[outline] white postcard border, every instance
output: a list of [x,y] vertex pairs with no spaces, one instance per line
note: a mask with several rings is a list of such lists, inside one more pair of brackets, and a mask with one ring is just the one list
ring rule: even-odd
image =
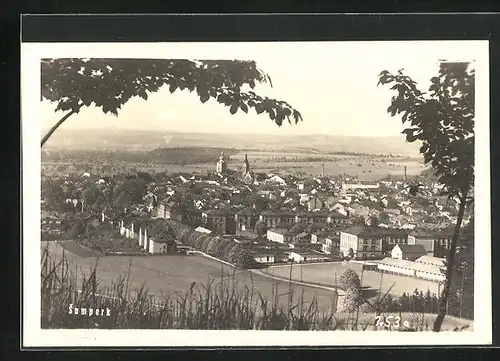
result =
[[[172,58],[251,59],[251,53],[245,53],[245,43],[21,43],[21,99],[23,159],[23,219],[22,267],[23,275],[23,347],[30,347],[125,346],[129,347],[160,346],[321,346],[444,345],[455,344],[459,345],[490,344],[492,339],[490,191],[489,134],[489,41],[406,41],[338,42],[335,46],[344,51],[361,46],[381,51],[397,48],[402,51],[407,48],[416,54],[420,51],[434,51],[437,55],[436,59],[445,58],[452,60],[476,60],[476,121],[475,170],[476,174],[475,239],[475,311],[474,332],[394,332],[388,337],[387,332],[327,331],[216,331],[194,330],[45,330],[40,327],[40,185],[41,164],[40,141],[40,59],[64,57],[137,58]],[[264,43],[263,49],[277,43]]]

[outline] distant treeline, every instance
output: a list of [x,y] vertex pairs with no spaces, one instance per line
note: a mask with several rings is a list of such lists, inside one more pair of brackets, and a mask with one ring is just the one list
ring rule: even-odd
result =
[[220,156],[222,151],[226,157],[239,153],[237,149],[232,149],[213,147],[208,148],[194,147],[173,147],[169,148],[160,148],[149,151],[134,151],[112,150],[63,150],[47,152],[42,152],[42,162],[84,163],[91,162],[121,162],[145,164],[165,164],[182,165],[202,163],[215,162]]

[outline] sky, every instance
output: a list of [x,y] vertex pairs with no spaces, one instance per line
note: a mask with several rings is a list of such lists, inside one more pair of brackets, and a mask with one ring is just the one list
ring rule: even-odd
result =
[[[418,83],[419,88],[424,91],[428,90],[430,78],[437,74],[439,59],[466,61],[473,60],[474,48],[463,42],[428,41],[424,42],[322,42],[300,43],[195,43],[117,44],[81,48],[81,44],[74,44],[74,52],[70,47],[53,50],[53,57],[121,57],[256,60],[257,66],[272,77],[273,87],[268,84],[258,84],[255,90],[258,94],[286,101],[302,113],[303,121],[295,125],[285,124],[279,128],[265,113],[258,115],[251,109],[247,115],[241,112],[231,115],[228,108],[211,99],[203,105],[196,95],[187,91],[171,93],[165,87],[150,95],[147,101],[136,97],[123,106],[118,116],[106,115],[96,107],[83,108],[78,115],[71,116],[61,128],[70,129],[95,128],[114,128],[193,132],[291,134],[321,134],[382,137],[399,135],[403,127],[399,118],[391,118],[387,111],[393,93],[385,86],[377,87],[378,75],[383,70],[394,72],[401,69]],[[42,129],[47,129],[62,117],[63,113],[54,111],[56,104],[43,101],[41,105]]]

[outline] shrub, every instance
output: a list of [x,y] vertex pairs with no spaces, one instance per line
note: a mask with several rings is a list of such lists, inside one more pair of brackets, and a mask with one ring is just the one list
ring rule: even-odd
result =
[[240,245],[236,244],[235,246],[231,248],[228,254],[228,261],[237,267],[242,268],[247,268],[245,269],[251,268],[255,265],[255,261],[253,257],[248,250],[247,250]]
[[349,289],[354,287],[359,289],[361,286],[360,280],[358,274],[353,270],[349,268],[344,271],[341,276],[339,280],[339,285],[341,289],[345,290],[349,290]]
[[218,247],[222,240],[216,237],[212,237],[207,244],[205,252],[206,253],[212,256],[217,257],[218,255]]
[[347,289],[346,293],[344,297],[344,307],[343,311],[345,312],[349,312],[350,313],[355,311],[362,305],[363,301],[360,289],[356,287],[352,287],[348,289]]
[[218,238],[216,237],[217,242],[213,242],[215,243],[212,248],[213,256],[224,260],[225,250],[227,246],[233,243],[233,241],[229,239],[224,239]]
[[203,251],[204,243],[211,237],[207,234],[205,234],[199,233],[199,234],[196,238],[193,245],[197,250]]
[[230,262],[229,256],[230,256],[232,249],[233,248],[237,246],[237,245],[235,242],[231,241],[227,243],[222,252],[222,259],[228,262]]
[[207,235],[206,237],[202,237],[203,241],[199,250],[204,253],[207,253],[207,250],[210,245],[210,244],[214,238]]

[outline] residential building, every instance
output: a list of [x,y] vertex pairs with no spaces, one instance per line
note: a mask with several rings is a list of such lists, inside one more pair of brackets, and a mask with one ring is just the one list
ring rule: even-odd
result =
[[367,189],[378,189],[380,185],[379,184],[378,182],[373,182],[367,181],[365,182],[342,182],[342,190],[349,191],[347,190]]
[[159,239],[156,239],[156,237],[151,237],[150,239],[149,237],[148,252],[151,254],[166,254],[167,252],[167,241]]
[[423,245],[425,249],[427,254],[434,254],[435,247],[435,243],[434,236],[426,232],[418,231],[414,231],[409,234],[408,239],[408,244],[410,245],[415,244],[419,244]]
[[291,225],[295,223],[296,216],[295,212],[280,212],[279,214],[280,218],[280,222],[286,224]]
[[281,176],[277,175],[274,175],[269,178],[268,178],[266,182],[275,183],[280,184],[278,185],[285,186],[287,184],[286,182]]
[[312,262],[321,262],[327,260],[328,258],[327,256],[319,252],[312,251],[306,250],[297,250],[295,249],[289,252],[289,259],[292,260],[297,263]]
[[327,223],[336,225],[340,225],[345,226],[343,225],[348,225],[349,221],[348,213],[345,215],[339,212],[338,212],[333,211],[328,213],[327,219]]
[[[139,242],[143,244],[144,249],[148,251],[151,254],[172,254],[176,252],[176,243],[174,239],[168,234],[167,235],[165,227],[162,223],[157,223],[157,224],[146,226],[144,230],[144,234],[139,233]],[[139,228],[139,232],[141,232],[143,228]]]
[[170,219],[176,220],[180,222],[182,222],[182,218],[180,206],[178,202],[171,201],[167,199],[160,201],[157,207],[156,216],[157,218]]
[[270,252],[261,252],[257,251],[255,252],[251,252],[252,255],[256,262],[263,264],[271,264],[276,262],[276,255]]
[[320,210],[324,208],[325,208],[325,204],[320,198],[315,196],[316,197],[312,197],[307,201],[307,205],[308,211]]
[[321,249],[324,253],[332,255],[339,255],[340,253],[340,231],[338,232],[331,232],[327,235],[322,243],[322,247]]
[[260,221],[265,223],[268,228],[272,228],[281,223],[281,217],[279,213],[271,211],[264,211],[260,213],[259,219]]
[[326,224],[327,222],[328,216],[326,212],[320,212],[302,212],[296,215],[295,219],[295,223],[304,223],[309,224],[318,223],[322,223]]
[[298,234],[297,234],[292,237],[292,243],[295,245],[302,244],[310,244],[311,242],[311,234],[308,232],[302,232]]
[[258,218],[257,214],[253,208],[247,208],[236,212],[234,217],[236,225],[236,233],[238,234],[243,231],[253,230],[257,222]]
[[391,257],[397,259],[414,261],[422,256],[426,254],[426,250],[424,246],[420,244],[411,245],[401,244],[402,245],[396,244],[391,252]]
[[234,215],[229,212],[225,210],[209,210],[202,212],[202,224],[207,228],[218,234],[234,234],[236,230],[236,225],[234,219]]
[[293,235],[289,233],[288,229],[283,229],[273,228],[267,230],[267,239],[270,241],[279,243],[286,244],[292,243],[293,237]]
[[372,257],[380,257],[388,254],[396,244],[407,244],[408,240],[408,233],[402,230],[381,228],[377,227],[364,227],[356,226],[340,232],[340,252],[346,256],[352,251],[355,258],[360,259]]
[[433,255],[440,258],[448,256],[448,252],[450,248],[454,230],[453,230],[452,226],[448,228],[442,229],[438,231],[433,233],[434,239],[434,248]]

